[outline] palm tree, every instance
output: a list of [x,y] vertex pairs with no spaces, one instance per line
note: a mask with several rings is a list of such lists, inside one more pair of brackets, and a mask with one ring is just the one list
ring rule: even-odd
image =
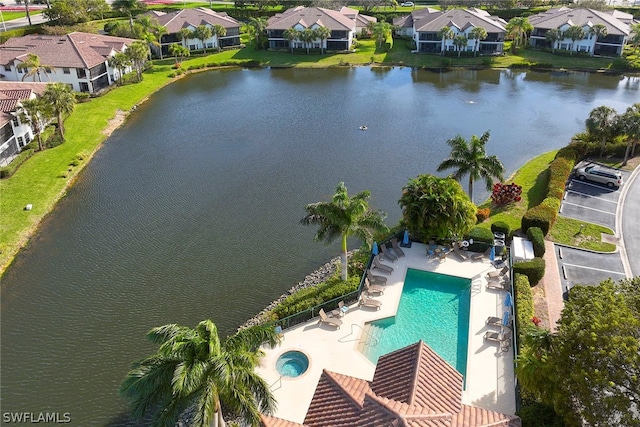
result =
[[437,35],[441,40],[442,41],[441,48],[441,55],[444,55],[445,51],[445,48],[446,40],[453,39],[455,35],[455,34],[451,28],[447,26],[445,26],[438,31]]
[[[29,25],[30,26],[32,25],[32,21],[30,15],[29,4],[29,0],[24,0],[25,10]],[[6,32],[6,29],[5,30]]]
[[19,115],[20,121],[29,125],[32,129],[37,138],[39,150],[44,150],[44,146],[41,137],[41,133],[44,129],[51,116],[51,106],[41,98],[35,98],[22,101],[19,111]]
[[142,41],[135,41],[130,45],[126,51],[127,56],[136,70],[138,82],[142,81],[142,72],[148,59],[150,56],[150,50],[148,44]]
[[217,44],[217,49],[219,53],[221,50],[221,43],[220,38],[226,36],[227,32],[226,30],[223,26],[219,24],[215,24],[212,29],[212,34],[216,36]]
[[206,25],[198,25],[193,32],[193,34],[196,38],[200,40],[202,44],[204,52],[206,53],[206,46],[205,41],[213,36],[213,31],[211,27]]
[[585,33],[582,27],[578,26],[571,26],[563,34],[565,38],[568,38],[572,40],[572,45],[570,51],[570,56],[571,56],[574,49],[575,42],[580,39],[584,39]]
[[635,146],[640,139],[640,102],[628,107],[624,114],[620,116],[619,121],[621,129],[627,136],[627,145],[622,166],[626,165],[630,156],[630,153],[635,153]]
[[490,137],[490,132],[487,131],[479,138],[474,134],[468,143],[460,134],[446,142],[451,148],[450,157],[446,159],[439,165],[437,170],[441,171],[452,168],[457,168],[452,177],[458,181],[464,176],[468,174],[468,185],[469,197],[473,202],[473,184],[475,180],[484,179],[486,183],[486,187],[487,191],[491,190],[493,183],[493,177],[503,181],[504,167],[500,161],[496,156],[486,156],[485,146]]
[[550,43],[552,49],[552,53],[556,52],[555,51],[555,46],[557,42],[563,39],[563,36],[561,31],[557,29],[549,29],[545,34],[545,40]]
[[618,118],[616,110],[607,106],[600,106],[592,110],[585,122],[588,133],[600,140],[601,146],[601,155],[602,155],[608,138],[612,137],[615,133],[617,125],[617,118]]
[[57,119],[58,129],[58,133],[61,140],[64,141],[64,121],[63,116],[71,114],[75,107],[76,99],[72,89],[64,83],[56,83],[48,84],[43,94],[43,100],[49,104]]
[[187,47],[188,49],[188,39],[197,38],[194,34],[194,32],[187,28],[182,28],[178,31],[177,36],[180,41],[184,42],[186,48]]
[[384,231],[388,228],[384,224],[385,213],[369,209],[370,191],[363,191],[352,197],[349,197],[344,182],[339,182],[331,202],[317,202],[306,206],[307,215],[299,221],[304,225],[317,225],[319,228],[315,235],[315,241],[324,240],[328,245],[340,237],[341,239],[341,247],[342,279],[346,281],[348,276],[347,253],[347,238],[353,235],[370,244],[373,231]]
[[139,419],[151,414],[154,426],[174,426],[182,412],[191,407],[195,408],[193,426],[224,426],[222,405],[249,425],[258,426],[260,412],[272,413],[275,407],[275,401],[266,382],[254,370],[263,354],[259,348],[262,343],[274,345],[279,341],[273,325],[262,325],[244,329],[221,342],[215,325],[210,319],[199,323],[195,329],[171,324],[152,329],[147,335],[147,339],[160,346],[156,353],[135,364],[120,386],[120,393],[131,402],[133,418]]
[[331,31],[328,27],[321,26],[316,29],[316,33],[321,43],[321,53],[324,53],[325,49],[325,42],[331,35]]
[[488,37],[488,33],[487,32],[484,28],[480,27],[475,27],[470,31],[469,36],[469,38],[474,40],[474,58],[479,49],[479,42],[480,40],[484,40]]
[[178,58],[182,58],[181,59],[190,55],[190,53],[189,49],[179,44],[175,43],[170,45],[169,44],[168,51],[169,53],[174,56],[176,65],[178,64]]
[[114,0],[111,6],[113,9],[124,13],[128,16],[130,28],[132,34],[134,30],[133,25],[133,15],[134,11],[141,10],[145,9],[146,6],[138,0]]
[[307,52],[307,55],[309,55],[310,45],[317,37],[316,32],[309,28],[307,28],[300,32],[300,38],[305,44]]
[[300,35],[299,31],[292,27],[285,30],[284,30],[283,34],[285,38],[289,41],[290,52],[293,53],[293,41],[297,39],[299,39]]
[[630,26],[631,33],[632,35],[629,40],[629,41],[633,46],[633,53],[635,54],[639,45],[640,45],[640,24],[635,24]]
[[33,77],[33,81],[35,82],[37,77],[38,81],[42,83],[42,77],[41,73],[44,73],[48,78],[48,73],[53,72],[53,67],[46,65],[42,64],[39,57],[35,54],[29,53],[26,61],[22,62],[18,67],[20,69],[26,69],[27,71],[23,77],[22,81],[29,77]]
[[126,68],[131,65],[131,61],[129,57],[123,52],[116,52],[110,59],[109,57],[108,64],[113,68],[117,68],[119,76],[117,80],[119,84],[122,84]]
[[590,28],[589,32],[590,34],[595,36],[596,40],[597,41],[600,37],[604,38],[607,37],[608,33],[607,27],[603,24],[595,24]]
[[251,17],[249,20],[249,32],[254,40],[256,50],[257,49],[261,49],[263,45],[266,35],[267,19],[264,17]]
[[372,29],[372,33],[376,41],[376,45],[380,48],[384,47],[386,41],[391,34],[393,28],[391,24],[384,21],[380,21],[373,24]]
[[466,45],[467,47],[468,41],[467,37],[463,34],[459,34],[453,39],[453,43],[456,48],[458,52],[458,57],[460,57],[461,52]]
[[517,46],[522,45],[526,45],[527,33],[533,29],[533,26],[529,22],[528,18],[524,17],[513,17],[507,24],[506,28],[508,36],[513,40],[512,45],[512,53],[515,54]]

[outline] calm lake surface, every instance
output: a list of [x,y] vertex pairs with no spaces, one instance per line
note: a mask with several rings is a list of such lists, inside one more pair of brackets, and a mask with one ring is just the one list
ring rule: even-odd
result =
[[[214,321],[225,336],[320,265],[339,253],[339,244],[329,247],[313,241],[314,230],[298,225],[306,204],[329,199],[339,181],[344,181],[352,194],[367,189],[372,193],[372,205],[388,213],[387,224],[395,224],[401,216],[397,201],[404,183],[421,173],[432,173],[450,151],[445,141],[459,133],[465,137],[492,130],[487,152],[500,156],[510,175],[531,157],[566,145],[573,134],[584,130],[584,121],[591,109],[606,104],[621,112],[640,99],[639,79],[580,73],[547,73],[496,71],[458,71],[441,74],[404,68],[358,68],[322,70],[228,70],[197,74],[166,87],[137,109],[106,143],[2,279],[1,319],[2,357],[1,400],[3,412],[69,412],[74,426],[130,425],[125,406],[116,389],[133,362],[155,350],[143,337],[150,328],[172,322],[192,326],[207,317]],[[476,203],[488,196],[478,184]]]

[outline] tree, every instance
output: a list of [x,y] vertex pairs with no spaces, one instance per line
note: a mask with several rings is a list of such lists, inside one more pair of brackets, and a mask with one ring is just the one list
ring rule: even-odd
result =
[[147,61],[150,56],[150,50],[148,44],[142,41],[135,41],[129,46],[125,52],[131,63],[136,70],[137,78],[138,82],[142,81],[142,73],[144,69],[145,65]]
[[463,34],[459,34],[453,39],[453,43],[456,48],[458,52],[458,57],[460,57],[460,55],[463,49],[468,45],[468,41],[467,37]]
[[57,117],[58,133],[61,140],[64,141],[64,116],[72,113],[75,107],[76,99],[72,89],[64,83],[53,83],[47,85],[42,98],[51,107],[52,113]]
[[210,26],[204,25],[198,25],[193,32],[194,37],[200,40],[202,44],[204,52],[206,53],[206,43],[205,45],[206,40],[212,37],[213,33],[212,29]]
[[376,40],[376,45],[380,48],[384,47],[387,39],[391,34],[393,28],[391,24],[384,21],[380,21],[373,24],[371,28],[373,36]]
[[490,132],[487,131],[479,138],[474,134],[468,143],[460,134],[446,142],[451,148],[450,157],[446,159],[439,165],[437,170],[441,171],[452,168],[456,168],[453,178],[459,181],[463,176],[468,175],[468,180],[469,198],[473,200],[473,182],[481,178],[485,180],[487,192],[492,189],[493,178],[503,181],[504,166],[496,156],[486,156],[485,146],[490,137]]
[[180,414],[190,407],[194,407],[194,426],[225,426],[222,411],[223,406],[251,426],[259,426],[259,412],[272,413],[275,407],[275,402],[268,385],[254,370],[263,354],[259,348],[262,343],[274,345],[279,341],[272,325],[262,325],[244,329],[221,342],[215,324],[209,319],[199,323],[195,329],[172,324],[154,328],[147,335],[147,339],[160,346],[156,353],[136,363],[121,384],[120,393],[130,401],[133,416],[136,420],[152,414],[153,426],[175,426]]
[[87,10],[91,18],[96,19],[100,19],[100,20],[104,19],[104,14],[111,10],[111,8],[108,3],[104,0],[87,0],[86,2],[87,6]]
[[223,26],[219,24],[215,24],[212,29],[212,34],[216,36],[217,44],[217,49],[219,53],[221,50],[221,43],[220,38],[226,36],[227,32],[226,30]]
[[321,26],[316,29],[316,33],[321,43],[321,53],[324,53],[325,49],[325,42],[331,35],[331,31],[328,27]]
[[484,28],[480,27],[474,27],[469,34],[470,35],[470,39],[474,40],[474,58],[479,49],[479,42],[480,40],[484,40],[488,37],[488,33],[487,32]]
[[138,0],[114,0],[111,6],[113,10],[119,11],[123,13],[127,16],[129,20],[129,24],[131,32],[133,32],[133,16],[135,12],[146,9],[146,5]]
[[615,109],[605,106],[600,106],[592,110],[585,122],[588,133],[601,141],[601,155],[603,154],[607,139],[615,135],[617,126],[617,113]]
[[409,180],[408,184],[403,189],[399,203],[402,209],[403,220],[410,232],[415,235],[422,237],[425,242],[432,238],[446,239],[464,235],[476,222],[476,208],[457,181],[450,178],[441,178],[426,174]]
[[261,49],[264,45],[266,38],[267,34],[266,30],[267,24],[266,18],[262,17],[251,17],[248,24],[249,32],[254,41],[255,49]]
[[317,37],[316,32],[309,28],[307,28],[300,32],[300,38],[305,44],[307,52],[307,56],[309,54],[310,46],[310,45]]
[[27,60],[19,64],[17,68],[22,69],[26,69],[27,71],[23,77],[22,81],[29,77],[32,77],[35,83],[37,77],[38,81],[42,83],[42,74],[44,73],[48,78],[48,73],[53,72],[53,67],[46,65],[42,64],[37,54],[28,53]]
[[603,24],[595,24],[590,28],[589,33],[591,35],[595,36],[596,42],[599,38],[603,38],[607,37],[608,33],[607,27]]
[[526,45],[527,33],[533,29],[533,26],[529,22],[528,18],[524,17],[514,17],[507,23],[506,28],[507,32],[507,36],[513,40],[512,45],[512,53],[515,54],[518,46],[522,46]]
[[183,59],[181,58],[187,57],[191,54],[190,53],[189,49],[179,44],[175,43],[170,45],[169,44],[168,50],[170,54],[174,56],[176,65],[178,64],[178,58]]
[[184,41],[187,46],[186,46],[188,49],[188,39],[197,38],[195,37],[194,32],[187,28],[182,28],[178,31],[177,36],[180,41]]
[[347,254],[347,239],[351,236],[356,236],[366,243],[371,244],[373,231],[386,231],[387,227],[383,224],[386,214],[380,211],[370,209],[369,205],[370,191],[363,191],[352,197],[349,197],[344,182],[339,182],[331,202],[319,202],[307,205],[305,209],[307,213],[300,221],[303,225],[315,225],[319,227],[314,238],[317,242],[323,240],[329,244],[341,237],[341,246],[342,280],[347,280],[348,275]]
[[21,105],[19,111],[19,115],[20,121],[29,125],[32,129],[37,138],[39,150],[44,150],[44,146],[41,137],[41,133],[45,128],[46,124],[51,118],[51,106],[41,98],[35,98],[21,101]]
[[553,54],[555,51],[555,47],[557,42],[563,39],[563,36],[561,31],[557,29],[549,29],[545,34],[545,40],[550,43]]
[[90,20],[89,7],[86,0],[57,0],[52,4],[50,8],[45,9],[43,13],[49,20],[54,21],[59,25],[72,25]]
[[283,34],[285,38],[289,41],[290,52],[293,53],[293,41],[300,38],[300,32],[294,28],[293,27],[285,30],[284,30]]
[[24,0],[24,3],[26,15],[30,27],[32,24],[29,7],[29,0]]
[[620,130],[627,136],[627,145],[623,161],[622,166],[626,166],[631,153],[635,153],[635,147],[638,141],[640,141],[640,103],[637,103],[627,108],[626,112],[619,117]]
[[576,41],[584,38],[585,37],[585,33],[582,27],[573,25],[575,26],[573,26],[569,27],[563,34],[564,37],[572,40],[572,45],[570,51],[570,56],[574,50],[574,46]]
[[640,46],[640,24],[635,24],[630,26],[631,34],[632,34],[629,40],[633,47],[633,53],[635,54],[637,50],[638,46]]
[[136,24],[138,24],[142,27],[143,33],[143,39],[148,42],[150,46],[158,55],[163,60],[162,46],[161,44],[162,36],[168,34],[166,27],[160,25],[157,20],[149,16],[142,16],[136,19]]
[[453,39],[455,35],[455,34],[451,28],[447,26],[445,26],[438,31],[437,35],[441,40],[442,41],[441,48],[441,55],[444,55],[445,51],[446,44],[446,40]]
[[131,66],[131,61],[129,57],[123,52],[117,52],[108,60],[108,64],[113,68],[118,69],[118,78],[117,80],[119,84],[123,84],[123,77],[125,73],[127,67]]

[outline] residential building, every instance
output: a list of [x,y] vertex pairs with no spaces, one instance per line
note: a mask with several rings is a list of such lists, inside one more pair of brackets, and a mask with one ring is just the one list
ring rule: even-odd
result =
[[[529,40],[532,47],[552,47],[556,49],[587,53],[591,55],[620,56],[629,37],[630,31],[629,23],[632,23],[627,14],[622,14],[616,11],[608,12],[589,9],[575,9],[563,7],[551,9],[529,17],[529,21],[533,27]],[[546,38],[546,33],[550,30],[555,29],[563,33],[572,26],[577,26],[583,28],[584,38],[574,41],[570,38],[566,37],[556,41],[552,45]],[[596,36],[593,29],[598,24],[604,25],[606,29],[606,36]]]
[[21,122],[19,112],[22,101],[34,98],[41,95],[45,91],[47,83],[36,83],[0,82],[0,167],[8,165],[20,152],[23,147],[33,140],[35,135],[30,125]]
[[[443,40],[438,34],[442,28],[449,27],[453,32],[454,36],[463,35],[468,39],[467,45],[461,50],[471,52],[476,51],[482,54],[499,54],[503,52],[504,42],[506,34],[506,22],[501,18],[491,15],[487,12],[476,8],[464,9],[454,9],[442,11],[431,8],[424,8],[413,12],[409,15],[394,19],[393,24],[401,29],[396,32],[398,34],[410,37],[415,41],[416,47],[415,53],[438,53],[457,50],[452,39]],[[483,28],[487,33],[487,38],[483,40],[475,40],[471,38],[471,31],[477,27]]]
[[[269,18],[267,28],[269,48],[274,49],[306,48],[323,49],[334,51],[349,51],[359,29],[365,28],[369,22],[376,22],[375,18],[360,14],[357,10],[344,7],[339,11],[315,7],[308,7],[298,6]],[[330,36],[324,40],[317,39],[308,44],[299,39],[291,41],[292,47],[284,32],[291,28],[301,31],[308,29],[314,30],[320,27],[327,27],[331,32]]]
[[[0,46],[0,81],[22,81],[29,70],[18,67],[27,60],[29,54],[37,55],[41,64],[51,67],[52,71],[46,74],[46,81],[66,83],[76,91],[94,93],[114,83],[120,77],[119,71],[109,65],[110,58],[119,52],[125,52],[128,46],[137,40],[125,38],[78,32],[74,32],[63,36],[34,34],[20,37],[11,38]],[[124,72],[131,72],[131,67],[127,67]]]
[[[165,13],[157,11],[151,11],[144,14],[150,16],[159,22],[158,23],[166,28],[167,33],[161,37],[160,43],[164,54],[168,53],[168,46],[177,43],[192,50],[225,48],[229,47],[240,46],[240,33],[241,23],[225,13],[215,12],[209,9],[201,8],[195,8],[191,9],[184,9],[169,13]],[[216,25],[221,25],[226,31],[225,36],[218,36],[214,34],[209,38],[203,41],[196,38],[190,38],[182,40],[179,34],[180,30],[185,28],[193,32],[200,24],[212,28]]]
[[266,427],[316,427],[423,426],[454,427],[458,426],[475,427],[521,427],[521,421],[519,417],[461,403],[463,387],[463,376],[423,342],[419,342],[380,357],[372,381],[324,370],[320,377],[314,395],[302,424],[270,416],[261,415],[261,426]]

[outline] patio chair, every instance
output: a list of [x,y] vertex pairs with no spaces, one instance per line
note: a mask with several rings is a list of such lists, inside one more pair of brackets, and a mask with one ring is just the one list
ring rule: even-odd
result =
[[389,259],[393,262],[394,262],[399,258],[394,254],[387,248],[385,244],[381,244],[380,247],[382,252],[382,256]]
[[340,319],[332,317],[328,317],[326,313],[325,313],[323,309],[320,309],[319,312],[320,319],[320,323],[326,323],[339,329],[342,323]]
[[399,256],[397,257],[404,257],[405,255],[402,249],[400,247],[397,238],[393,238],[390,242],[391,242],[392,248],[394,252]]
[[469,259],[469,255],[464,251],[460,249],[457,243],[454,243],[453,246],[453,251],[463,262]]
[[363,294],[360,299],[359,304],[359,305],[364,306],[376,308],[377,311],[381,308],[382,302],[368,297]]
[[502,351],[505,352],[510,348],[511,342],[511,330],[507,328],[501,328],[500,332],[494,331],[487,331],[484,336],[484,340],[499,343]]
[[509,267],[506,266],[500,270],[492,271],[491,270],[488,274],[487,272],[487,278],[488,280],[495,279],[499,279],[500,277],[507,276],[509,272]]
[[378,269],[383,272],[389,274],[390,274],[395,270],[391,267],[381,263],[379,256],[375,256],[373,259],[373,268]]
[[489,316],[486,321],[486,324],[490,326],[507,327],[509,327],[510,323],[510,314],[507,310],[502,317],[503,318],[493,316]]
[[509,291],[511,287],[508,278],[499,278],[497,279],[493,279],[489,280],[487,284],[487,288],[491,289]]
[[386,285],[387,281],[387,277],[377,275],[373,275],[370,270],[367,270],[366,277],[365,281],[367,278],[369,282],[369,283],[373,285]]
[[444,262],[448,256],[451,252],[451,250],[442,250],[438,252],[437,253],[437,257],[440,262]]
[[345,315],[348,309],[349,308],[345,306],[344,301],[340,301],[338,304],[338,308],[332,310],[330,314],[334,317],[341,317]]
[[379,285],[373,285],[369,282],[368,278],[365,278],[365,291],[366,289],[368,295],[377,294],[383,295],[384,291],[384,287]]
[[483,258],[488,258],[490,254],[491,250],[491,248],[488,249],[481,253],[475,253],[471,255],[471,259],[475,261],[478,260],[482,261]]

